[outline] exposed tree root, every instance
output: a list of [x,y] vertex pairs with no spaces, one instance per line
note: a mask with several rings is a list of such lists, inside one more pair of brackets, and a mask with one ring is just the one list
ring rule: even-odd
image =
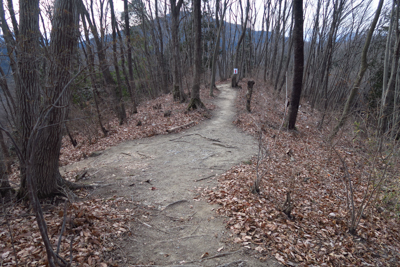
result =
[[192,98],[190,101],[190,102],[187,109],[188,110],[196,109],[205,108],[205,106],[200,99],[201,98]]

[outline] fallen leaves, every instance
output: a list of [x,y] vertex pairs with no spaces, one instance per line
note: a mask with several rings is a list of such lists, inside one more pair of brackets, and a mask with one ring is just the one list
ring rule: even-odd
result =
[[[267,253],[283,264],[290,265],[294,263],[300,266],[316,266],[393,265],[400,261],[400,240],[399,217],[389,211],[385,214],[379,213],[375,207],[368,206],[360,220],[356,235],[349,234],[349,212],[342,165],[340,161],[323,142],[323,135],[329,133],[329,128],[323,133],[308,125],[317,125],[319,115],[299,116],[297,125],[298,131],[290,132],[283,130],[279,131],[283,113],[284,105],[271,98],[259,85],[254,92],[254,104],[251,114],[245,111],[245,89],[239,91],[238,106],[241,112],[236,121],[237,125],[256,136],[260,129],[263,131],[262,142],[267,151],[267,158],[259,163],[258,172],[263,175],[261,183],[261,191],[259,195],[250,192],[256,176],[257,158],[252,159],[252,164],[242,164],[233,168],[220,176],[218,187],[204,190],[203,195],[208,201],[221,205],[217,212],[230,218],[226,226],[237,236],[233,240],[262,254]],[[369,156],[344,137],[337,142],[337,149],[349,166],[355,189],[354,198],[356,208],[363,202],[364,194],[369,188],[366,176],[371,169],[367,160]],[[289,189],[294,206],[292,211],[293,219],[288,218],[281,210]],[[302,105],[300,111],[311,114],[311,109],[306,105]]]
[[[130,209],[120,209],[121,206],[136,204],[121,198],[113,198],[109,199],[89,199],[85,201],[70,204],[67,211],[65,231],[61,239],[59,256],[68,260],[72,251],[73,262],[82,263],[87,263],[91,266],[99,265],[102,266],[113,263],[107,260],[104,253],[113,251],[117,248],[112,241],[116,237],[129,233],[129,223],[133,218],[135,211]],[[28,264],[44,265],[46,260],[46,256],[40,235],[37,229],[36,220],[33,214],[27,214],[24,205],[16,204],[12,207],[8,208],[7,212],[4,216],[8,222],[10,227],[8,231],[4,229],[0,234],[1,245],[0,246],[0,252],[3,262],[3,266],[12,266],[16,264],[14,253],[12,249],[14,247],[17,255],[19,264],[23,265]],[[51,211],[45,212],[44,216],[47,224],[49,237],[52,244],[57,244],[63,220],[64,207],[60,206],[53,206]]]
[[[71,131],[74,139],[78,142],[78,146],[74,147],[71,143],[67,135],[63,139],[60,160],[60,165],[65,165],[86,158],[95,152],[100,151],[128,140],[132,140],[156,135],[167,134],[170,132],[178,132],[195,125],[201,121],[210,117],[208,111],[204,110],[186,111],[187,103],[174,102],[171,94],[167,94],[152,100],[148,100],[141,103],[137,107],[138,113],[130,115],[126,124],[120,125],[118,119],[114,116],[112,111],[108,109],[102,110],[102,115],[107,123],[106,127],[109,132],[108,136],[104,137],[97,125],[97,117],[93,114],[71,124]],[[201,92],[202,100],[211,99],[208,95],[208,90],[202,87]],[[207,109],[212,110],[215,106],[209,103],[209,101],[203,101]],[[164,112],[168,112],[169,116],[165,116]]]
[[[102,114],[106,127],[109,132],[108,137],[103,137],[101,132],[98,128],[96,118],[93,114],[85,113],[92,108],[78,112],[84,112],[84,116],[79,115],[80,120],[69,122],[70,130],[79,145],[74,148],[66,136],[63,140],[60,159],[60,165],[66,165],[90,156],[98,156],[101,151],[124,141],[151,136],[158,134],[167,134],[167,130],[173,128],[177,131],[181,131],[209,117],[208,111],[201,110],[186,112],[186,104],[173,102],[171,95],[163,95],[156,99],[145,101],[139,105],[137,114],[129,116],[127,124],[119,125],[117,120],[109,109],[103,109]],[[114,240],[122,236],[132,234],[129,226],[139,213],[146,212],[140,209],[121,208],[127,206],[134,208],[137,204],[123,198],[97,199],[88,198],[86,191],[81,191],[78,196],[83,200],[69,205],[67,212],[67,221],[64,233],[61,239],[59,256],[69,261],[72,252],[72,263],[81,266],[117,266],[113,257],[116,247]],[[0,253],[2,266],[16,266],[15,252],[20,266],[39,266],[46,265],[46,256],[35,218],[22,203],[12,203],[5,207],[5,213],[0,218]],[[49,208],[44,211],[45,218],[48,228],[49,238],[55,249],[62,226],[64,214],[64,207],[46,204]],[[19,183],[19,175],[18,166],[14,165],[14,172],[10,178],[11,184],[17,188]],[[86,178],[84,174],[73,174],[67,178],[73,181]],[[207,90],[201,90],[201,98],[209,99]],[[213,105],[205,101],[207,109],[214,109]],[[154,186],[149,190],[157,190]],[[151,184],[150,179],[147,183]]]

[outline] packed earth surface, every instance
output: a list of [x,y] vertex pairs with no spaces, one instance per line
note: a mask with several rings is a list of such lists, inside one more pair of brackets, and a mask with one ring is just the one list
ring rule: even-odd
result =
[[[234,126],[233,122],[236,118],[235,102],[237,91],[226,84],[218,85],[220,93],[213,103],[218,107],[213,111],[212,118],[184,131],[174,134],[156,136],[124,142],[109,149],[91,154],[88,158],[61,168],[62,173],[72,173],[86,172],[84,183],[99,185],[90,195],[95,198],[122,198],[129,200],[120,208],[130,210],[134,215],[124,228],[130,230],[114,240],[117,250],[112,252],[113,261],[119,261],[119,266],[148,265],[177,266],[281,266],[275,259],[266,257],[249,246],[241,246],[233,242],[235,235],[225,227],[227,218],[216,213],[216,205],[211,205],[200,197],[201,189],[217,187],[217,177],[235,165],[249,160],[258,152],[258,143],[253,137]],[[261,262],[260,256],[264,256]]]

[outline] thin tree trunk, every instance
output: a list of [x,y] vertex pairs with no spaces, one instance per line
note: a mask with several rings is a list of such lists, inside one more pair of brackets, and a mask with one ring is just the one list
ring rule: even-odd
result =
[[361,60],[360,67],[357,77],[353,85],[349,96],[347,100],[341,117],[338,123],[333,130],[329,137],[329,141],[332,141],[334,137],[335,137],[339,130],[344,124],[347,119],[350,109],[350,107],[358,91],[362,79],[367,68],[367,55],[369,47],[371,42],[372,36],[379,18],[382,8],[384,0],[380,0],[376,11],[375,16],[371,24],[363,49],[361,56]]
[[95,77],[94,60],[94,56],[92,48],[92,44],[90,42],[89,34],[84,16],[82,14],[82,22],[86,41],[86,45],[87,53],[85,53],[85,55],[87,54],[87,63],[89,70],[89,76],[91,81],[92,87],[92,92],[96,107],[97,114],[99,125],[103,133],[104,137],[108,135],[108,131],[103,125],[101,115],[99,108],[99,104],[97,99],[98,91]]
[[[278,88],[278,84],[280,76],[282,69],[284,58],[285,47],[286,41],[285,30],[286,32],[286,23],[287,19],[285,18],[286,8],[286,0],[283,13],[283,15],[284,21],[283,19],[282,36],[282,41],[281,54],[279,62],[279,67],[278,65],[276,77],[274,84],[274,90],[275,92]],[[290,29],[292,29],[292,25],[290,25]],[[288,13],[289,14],[290,12],[290,7]],[[292,22],[293,24],[293,21]]]
[[174,64],[173,69],[173,97],[175,101],[185,102],[187,96],[185,94],[182,87],[181,77],[179,75],[181,67],[179,41],[178,34],[180,9],[183,3],[183,0],[178,0],[178,3],[176,3],[176,0],[170,0],[172,17],[171,18],[172,25],[171,28],[172,41],[173,51],[173,56],[174,54],[173,61]]
[[278,16],[275,23],[276,27],[274,31],[276,36],[273,37],[275,37],[274,42],[274,46],[272,52],[271,66],[270,75],[269,79],[271,83],[273,83],[274,73],[275,67],[274,67],[276,59],[278,52],[278,45],[280,37],[281,16],[281,8],[282,0],[278,0],[279,2]]
[[[116,98],[118,94],[114,93],[117,88],[117,85],[115,81],[110,72],[105,52],[105,48],[103,47],[103,43],[101,42],[97,28],[94,20],[92,21],[88,12],[80,0],[80,12],[83,12],[89,24],[89,28],[90,28],[93,35],[93,38],[96,44],[97,50],[97,57],[98,55],[100,69],[103,75],[103,78],[106,84],[114,91],[113,96],[114,94],[114,108],[118,118],[120,122],[125,120],[124,116],[126,116],[125,111],[121,110],[121,106]],[[101,29],[101,35],[103,35],[105,30]],[[94,15],[92,7],[92,15]],[[100,16],[102,18],[102,12]],[[93,1],[91,1],[92,6]]]
[[166,61],[164,55],[164,42],[163,37],[164,35],[161,26],[160,19],[158,15],[158,0],[155,0],[155,13],[158,31],[159,36],[160,50],[160,61],[161,67],[160,65],[161,70],[162,80],[162,86],[164,94],[169,92],[168,85],[168,76],[166,66]]
[[127,47],[127,60],[129,76],[129,82],[131,89],[130,93],[132,104],[132,114],[137,113],[137,105],[136,96],[135,98],[136,92],[135,83],[133,78],[133,74],[132,53],[131,41],[130,30],[130,26],[129,19],[128,4],[127,0],[124,0],[124,11],[125,31]]
[[[221,30],[223,26],[223,22],[227,7],[227,1],[225,0],[224,2],[224,6],[223,13],[221,17],[221,22],[219,26],[217,24],[218,30],[215,45],[213,53],[211,65],[212,65],[211,77],[210,90],[210,96],[213,96],[213,90],[215,86],[216,67],[216,63],[219,50],[219,46],[220,40]],[[218,0],[216,5],[219,6],[219,0]],[[218,16],[218,11],[216,11],[216,16]]]
[[[388,48],[390,40],[392,36],[393,32],[389,32],[387,44],[387,48],[385,54],[385,59],[384,80],[381,101],[381,106],[379,120],[379,134],[382,135],[390,128],[388,124],[393,108],[395,100],[395,86],[399,61],[400,53],[400,37],[397,31],[398,27],[399,11],[399,7],[393,4],[393,12],[391,20],[393,20],[394,24],[394,33],[396,33],[396,41],[394,49],[394,52],[392,56],[389,55],[390,51]],[[389,64],[389,57],[392,61],[392,65],[391,67],[389,80],[387,80],[388,76]]]
[[270,21],[270,13],[271,1],[268,1],[267,7],[268,13],[267,11],[266,26],[266,37],[264,50],[265,50],[264,69],[263,77],[263,81],[266,82],[267,78],[268,60],[268,49],[271,35],[270,37],[270,33],[269,31]]
[[282,88],[286,81],[287,73],[289,66],[292,54],[293,42],[293,28],[291,31],[290,38],[290,42],[288,50],[286,62],[285,67],[283,71],[284,74],[283,75],[280,86],[279,87],[278,92],[280,93]]
[[109,0],[110,7],[111,11],[112,29],[113,47],[113,60],[117,81],[117,83],[113,91],[114,93],[115,106],[116,106],[119,113],[118,118],[119,116],[119,124],[121,125],[125,123],[127,119],[126,116],[125,106],[123,102],[122,95],[122,87],[121,89],[122,84],[119,69],[117,54],[117,41],[116,30],[117,24],[114,11],[113,0]]
[[[233,68],[238,68],[238,64],[239,54],[240,47],[245,35],[247,26],[248,16],[249,12],[250,4],[249,0],[247,0],[246,12],[245,17],[244,23],[242,26],[242,32],[237,44],[234,62]],[[238,86],[238,74],[234,74],[232,78],[232,87],[234,87],[234,88]],[[242,3],[240,2],[239,2],[240,4]]]

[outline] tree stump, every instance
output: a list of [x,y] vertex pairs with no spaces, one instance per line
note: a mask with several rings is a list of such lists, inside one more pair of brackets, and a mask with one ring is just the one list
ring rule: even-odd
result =
[[247,86],[248,84],[248,89],[246,95],[246,108],[248,112],[251,112],[251,106],[250,108],[252,94],[253,92],[253,85],[256,83],[253,81],[248,81]]

